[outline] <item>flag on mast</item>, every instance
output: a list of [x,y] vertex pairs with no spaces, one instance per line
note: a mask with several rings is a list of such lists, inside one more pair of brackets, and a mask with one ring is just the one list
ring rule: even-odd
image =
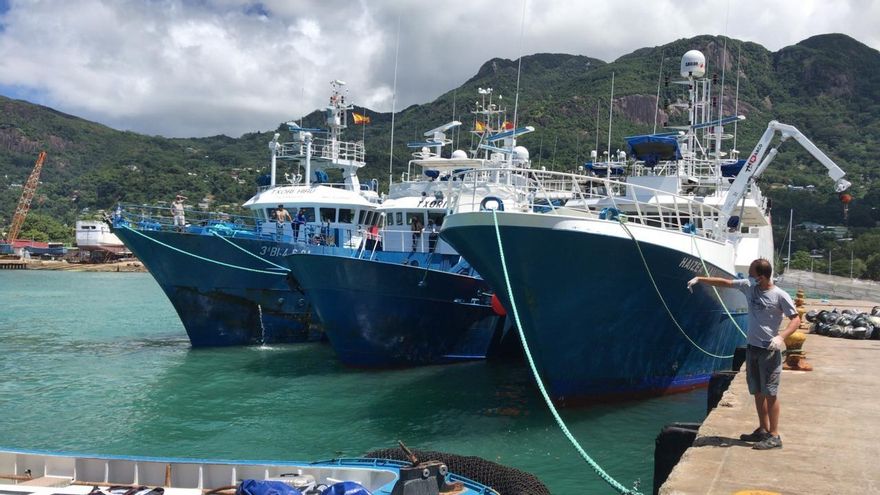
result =
[[371,123],[371,118],[368,116],[354,112],[352,112],[353,119],[354,125],[363,125]]

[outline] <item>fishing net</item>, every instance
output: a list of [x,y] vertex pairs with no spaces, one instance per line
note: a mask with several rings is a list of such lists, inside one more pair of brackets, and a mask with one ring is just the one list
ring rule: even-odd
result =
[[[436,460],[444,463],[452,473],[468,478],[490,487],[502,495],[549,495],[550,491],[537,477],[529,473],[513,468],[508,467],[474,456],[465,456],[433,451],[411,449],[420,461]],[[367,453],[363,457],[400,460],[409,460],[406,454],[399,448],[375,450]]]

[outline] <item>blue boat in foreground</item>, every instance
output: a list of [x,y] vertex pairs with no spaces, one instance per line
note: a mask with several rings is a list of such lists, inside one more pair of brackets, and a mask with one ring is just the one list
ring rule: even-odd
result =
[[373,494],[418,495],[433,493],[447,493],[459,495],[487,495],[498,493],[485,485],[453,473],[440,461],[409,462],[389,459],[351,458],[314,462],[206,460],[202,459],[113,456],[0,449],[0,493],[7,495],[117,495],[125,493],[143,495],[202,495],[206,493],[232,494],[321,495],[369,495]]

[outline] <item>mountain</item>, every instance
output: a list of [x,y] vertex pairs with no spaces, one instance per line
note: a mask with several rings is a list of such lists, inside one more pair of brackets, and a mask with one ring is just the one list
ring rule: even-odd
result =
[[[732,114],[734,107],[748,119],[737,127],[737,148],[746,156],[771,119],[795,125],[840,165],[852,179],[854,197],[847,221],[852,228],[872,228],[880,218],[880,189],[870,187],[879,174],[872,155],[880,140],[880,53],[847,36],[832,34],[813,37],[773,53],[754,43],[709,35],[677,40],[662,46],[642,48],[610,62],[579,55],[541,53],[522,57],[517,124],[537,127],[518,142],[530,150],[534,165],[569,170],[588,159],[590,150],[608,147],[608,104],[613,76],[614,86],[611,149],[624,148],[623,136],[652,132],[656,115],[658,124],[683,122],[684,115],[670,104],[685,98],[680,85],[665,83],[678,79],[679,59],[686,50],[699,49],[706,55],[709,71],[724,81],[724,114]],[[178,192],[186,193],[194,203],[205,197],[213,208],[238,205],[253,193],[256,177],[268,169],[267,144],[276,129],[247,134],[237,139],[221,136],[193,139],[171,139],[116,130],[28,102],[0,97],[0,226],[8,225],[38,150],[47,150],[48,156],[32,211],[45,213],[70,226],[82,213],[111,208],[119,201],[141,203],[167,201]],[[471,144],[472,111],[478,88],[493,87],[495,100],[513,116],[519,61],[494,58],[483,64],[472,78],[429,103],[411,106],[395,114],[394,175],[402,172],[410,155],[405,142],[421,138],[421,133],[455,118],[465,123],[454,136],[457,148],[468,149]],[[784,144],[779,157],[763,178],[766,193],[775,201],[776,212],[796,208],[797,220],[843,225],[843,210],[822,167],[795,144]],[[360,176],[387,184],[391,114],[368,111],[373,124],[348,130],[348,140],[365,133],[369,165]],[[785,185],[804,186],[815,184],[816,192],[791,191]],[[304,118],[306,125],[322,125],[317,111]],[[660,101],[657,107],[658,80]]]

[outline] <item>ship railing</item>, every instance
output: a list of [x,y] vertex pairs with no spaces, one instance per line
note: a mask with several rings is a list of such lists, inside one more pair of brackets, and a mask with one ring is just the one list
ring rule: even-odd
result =
[[[148,230],[175,230],[174,217],[170,207],[161,205],[120,204],[115,213],[115,217],[126,222],[133,228]],[[257,232],[261,222],[257,217],[214,211],[207,211],[196,209],[184,208],[184,215],[185,223],[189,226],[228,228],[240,231],[246,231]]]
[[[318,182],[312,179],[309,187],[323,186],[346,190],[353,190],[352,185],[344,182]],[[306,188],[305,183],[301,181],[297,182],[289,182],[285,183],[279,183],[274,186],[269,185],[265,186],[260,186],[257,188],[257,192],[263,192],[272,189],[287,187],[293,187]]]
[[439,246],[440,242],[439,235],[439,231],[429,231],[426,227],[420,231],[415,232],[408,228],[386,228],[382,229],[378,237],[384,251],[429,253],[434,252]]
[[[311,140],[311,147],[312,158],[326,160],[334,162],[342,160],[361,163],[365,163],[365,147],[363,141],[354,142],[340,141],[318,137]],[[304,160],[306,156],[308,148],[308,144],[304,141],[281,143],[277,156],[279,159],[296,160]]]
[[[500,183],[480,182],[476,176],[467,177],[468,187],[453,191],[449,210],[450,214],[486,208],[485,199],[501,188],[515,191],[507,197],[526,198],[524,202],[504,206],[504,211],[513,211],[581,216],[639,224],[659,229],[680,231],[712,237],[721,214],[718,208],[704,203],[703,198],[600,177],[562,172],[522,169],[504,169],[509,173],[517,175],[519,180],[510,180]],[[492,173],[488,170],[480,172]]]
[[273,220],[261,222],[259,232],[262,238],[272,240],[281,244],[295,244],[326,247],[354,249],[358,249],[366,232],[368,227],[362,224],[308,221],[304,224],[295,224],[291,222],[285,222],[279,223]]
[[720,162],[716,160],[696,160],[668,161],[662,161],[653,166],[648,166],[642,161],[635,161],[630,169],[633,176],[677,176],[685,178],[698,179],[701,183],[712,182],[717,182],[721,177]]
[[525,196],[529,186],[528,169],[502,167],[500,168],[486,168],[470,170],[465,170],[453,173],[446,182],[444,198],[452,198],[447,200],[447,212],[475,211],[482,199],[488,196],[515,196],[515,200],[518,204],[525,200]]
[[320,247],[336,247],[356,250],[360,249],[365,239],[368,232],[366,226],[353,224],[343,226],[336,224],[307,224],[301,227],[295,238],[291,235],[292,241]]
[[116,225],[144,231],[163,231],[202,235],[216,235],[235,238],[241,237],[274,241],[280,244],[299,244],[323,247],[358,249],[367,231],[368,226],[357,224],[311,222],[295,227],[292,222],[279,222],[262,220],[253,216],[233,215],[221,212],[213,212],[185,209],[185,226],[181,229],[174,225],[170,207],[127,204],[121,204],[114,214],[113,220]]

